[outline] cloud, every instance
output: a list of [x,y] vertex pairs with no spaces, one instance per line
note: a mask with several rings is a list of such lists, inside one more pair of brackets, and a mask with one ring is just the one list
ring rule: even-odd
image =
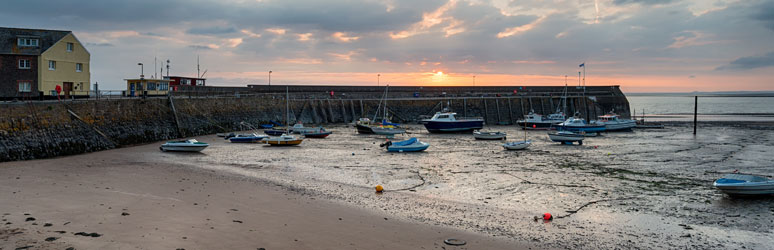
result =
[[751,69],[769,67],[774,66],[774,51],[773,51],[761,56],[756,56],[742,57],[735,60],[731,62],[727,65],[721,66],[716,68],[716,70],[747,70]]
[[774,31],[774,1],[768,1],[770,2],[765,2],[756,8],[758,11],[752,15],[752,19],[763,22],[764,26],[773,31]]
[[635,4],[649,5],[666,4],[678,1],[679,0],[615,0],[612,2],[616,5],[620,5]]
[[92,43],[88,42],[84,44],[88,46],[99,47],[113,47],[114,45],[110,43]]
[[233,33],[237,32],[237,29],[233,27],[221,27],[215,26],[213,27],[197,27],[191,28],[186,31],[186,33],[190,34],[205,35],[216,35]]
[[204,50],[209,50],[214,49],[214,48],[210,46],[212,45],[189,45],[188,47],[190,48]]

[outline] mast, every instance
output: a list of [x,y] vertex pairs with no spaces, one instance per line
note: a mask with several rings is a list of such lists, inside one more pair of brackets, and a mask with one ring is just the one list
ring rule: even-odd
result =
[[289,86],[286,86],[286,134],[289,134]]
[[384,104],[384,108],[383,121],[387,120],[387,113],[388,115],[387,106],[387,96],[389,85],[387,85],[385,91]]
[[562,110],[566,116],[567,112],[566,107],[567,107],[566,103],[567,99],[568,83],[567,85],[567,75],[565,75],[565,87],[563,95],[563,110]]

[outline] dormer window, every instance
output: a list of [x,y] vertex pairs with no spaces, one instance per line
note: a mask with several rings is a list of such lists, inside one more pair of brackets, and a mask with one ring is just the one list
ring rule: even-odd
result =
[[39,40],[34,38],[18,38],[17,42],[18,46],[23,47],[35,47],[39,46]]

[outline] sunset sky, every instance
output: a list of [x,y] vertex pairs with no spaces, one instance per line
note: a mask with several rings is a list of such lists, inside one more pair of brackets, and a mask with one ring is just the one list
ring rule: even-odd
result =
[[563,85],[566,74],[569,84],[578,84],[579,64],[586,62],[586,85],[621,85],[625,92],[675,92],[700,91],[774,90],[774,1],[742,0],[540,0],[524,1],[384,0],[372,1],[338,0],[317,1],[307,0],[131,0],[26,0],[6,2],[0,10],[0,26],[30,28],[72,30],[91,53],[91,82],[100,82],[100,89],[119,89],[124,86],[122,79],[140,76],[139,62],[145,63],[145,77],[153,75],[154,59],[171,61],[171,75],[195,76],[197,54],[209,85],[242,86],[249,84],[267,84],[270,69],[273,84],[368,85],[384,84],[399,85],[474,85]]

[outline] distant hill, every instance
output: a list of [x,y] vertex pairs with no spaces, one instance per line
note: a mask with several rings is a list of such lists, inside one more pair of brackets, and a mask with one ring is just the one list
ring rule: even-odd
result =
[[706,96],[729,97],[774,97],[774,91],[730,91],[708,92],[703,92],[695,91],[693,92],[684,92],[680,93],[672,92],[654,92],[632,93],[626,93],[627,96]]

